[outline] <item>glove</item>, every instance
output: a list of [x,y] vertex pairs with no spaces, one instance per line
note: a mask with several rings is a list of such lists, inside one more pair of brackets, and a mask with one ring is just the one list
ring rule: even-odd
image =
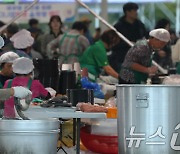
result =
[[28,96],[28,95],[32,95],[32,92],[26,88],[25,87],[17,86],[18,87],[13,87],[14,91],[14,96],[18,98],[24,98]]
[[104,95],[101,89],[100,85],[99,85],[96,83],[94,83],[88,80],[88,77],[85,77],[81,78],[81,83],[83,88],[88,89],[93,89],[94,91],[94,97],[102,99],[104,99]]

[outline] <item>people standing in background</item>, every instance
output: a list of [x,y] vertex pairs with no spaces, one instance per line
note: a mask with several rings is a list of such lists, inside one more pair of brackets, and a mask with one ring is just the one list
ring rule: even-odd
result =
[[28,23],[29,25],[28,31],[29,30],[30,30],[34,28],[37,29],[39,34],[42,34],[43,33],[41,29],[39,27],[39,23],[38,19],[31,18],[33,19],[30,19]]
[[3,88],[4,84],[6,80],[11,79],[14,77],[13,74],[12,67],[13,61],[17,59],[18,58],[20,57],[15,53],[13,52],[8,51],[10,52],[7,52],[1,55],[0,58],[0,69],[1,67],[0,76],[0,88]]
[[89,41],[88,40],[84,35],[87,29],[87,28],[84,24],[84,23],[77,21],[79,22],[75,22],[72,26],[72,29],[68,32],[61,35],[56,39],[49,43],[47,48],[48,50],[48,57],[51,59],[59,59],[60,64],[67,63],[72,64],[76,62],[79,62],[79,59],[82,55],[85,50],[89,45]]
[[33,18],[34,19],[30,19],[29,22],[29,28],[27,30],[31,32],[32,37],[34,38],[34,42],[32,46],[33,51],[37,51],[38,53],[36,54],[40,57],[42,57],[42,56],[38,54],[41,54],[41,40],[43,33],[41,29],[39,27],[39,22],[38,20]]
[[93,38],[91,34],[89,29],[90,27],[90,25],[92,21],[87,17],[83,16],[80,20],[82,22],[86,25],[87,29],[87,30],[84,35],[85,35],[85,36],[89,41],[90,44],[93,44],[94,43]]
[[17,24],[13,23],[12,24],[8,26],[5,32],[6,36],[5,43],[4,47],[2,49],[4,52],[9,51],[13,51],[14,49],[14,47],[12,41],[10,39],[13,35],[19,31],[19,28]]
[[38,58],[39,59],[43,59],[43,57],[41,53],[41,36],[43,35],[39,36],[39,32],[37,28],[32,28],[28,30],[31,34],[31,35],[34,39],[34,43],[33,43],[31,51],[32,55],[32,57],[33,59]]
[[[114,27],[128,39],[132,42],[135,43],[136,41],[141,39],[147,36],[147,33],[144,24],[138,19],[138,15],[137,10],[138,10],[138,6],[136,3],[128,2],[123,7],[124,16],[122,16],[119,20],[114,26]],[[130,47],[126,42],[122,41],[120,41],[119,44],[112,49],[112,53],[109,57],[109,61],[111,66],[118,72],[119,72],[121,65],[123,62],[126,54]]]
[[[169,69],[167,68],[172,67],[172,62],[171,47],[170,42],[160,50],[159,51],[155,53],[153,60],[155,61],[161,66],[166,69]],[[166,19],[162,18],[164,19],[160,19],[157,23],[155,27],[155,29],[162,28],[166,29],[168,32],[170,29],[170,21]]]
[[63,24],[60,17],[61,16],[55,15],[51,17],[48,26],[49,24],[50,32],[46,34],[43,37],[42,35],[41,50],[42,52],[44,57],[47,58],[47,44],[58,37],[59,35],[63,34],[62,28]]
[[101,36],[101,28],[99,27],[95,29],[95,33],[93,37],[93,41],[95,42],[99,41],[99,40]]

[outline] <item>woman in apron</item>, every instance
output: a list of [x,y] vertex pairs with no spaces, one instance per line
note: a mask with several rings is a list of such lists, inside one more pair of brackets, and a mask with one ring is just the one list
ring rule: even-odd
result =
[[154,30],[153,30],[149,33],[150,37],[148,40],[141,40],[136,43],[128,52],[123,63],[120,71],[119,82],[121,84],[137,84],[146,83],[146,81],[149,75],[155,74],[157,71],[158,70],[156,66],[152,66],[152,60],[154,52],[158,51],[159,50],[165,46],[169,41],[170,39],[170,35],[168,31],[164,29],[156,29]]
[[[15,60],[12,67],[13,67],[13,71],[16,75],[16,77],[12,80],[7,80],[5,83],[4,88],[9,88],[13,87],[20,86],[26,87],[32,91],[32,98],[41,97],[46,98],[46,99],[51,97],[50,94],[38,80],[33,80],[33,76],[32,78],[33,73],[32,73],[34,68],[33,61],[28,58],[22,57]],[[14,101],[14,97],[11,97],[11,98],[5,101],[5,103],[4,116],[8,118],[15,118]]]
[[68,64],[72,64],[76,62],[79,62],[79,59],[82,55],[85,50],[89,45],[89,41],[88,40],[84,35],[87,29],[85,25],[81,22],[77,21],[79,22],[75,22],[72,26],[72,29],[68,32],[61,35],[56,39],[50,42],[47,47],[48,51],[47,56],[48,54],[49,59],[58,59],[59,61],[59,65],[66,63]]

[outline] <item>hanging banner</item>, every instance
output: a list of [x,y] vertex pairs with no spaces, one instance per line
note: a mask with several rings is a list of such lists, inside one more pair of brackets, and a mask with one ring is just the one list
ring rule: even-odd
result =
[[[61,17],[62,21],[73,21],[75,17],[76,7],[76,3],[39,3],[35,5],[35,6],[25,13],[24,14],[21,18],[16,21],[18,23],[27,23],[29,19],[33,18],[37,18],[41,23],[45,22],[43,23],[49,22],[50,17],[53,15],[58,15]],[[0,7],[0,20],[4,22],[7,22],[13,18],[28,6],[28,4],[26,3],[21,3],[17,4],[1,4]]]

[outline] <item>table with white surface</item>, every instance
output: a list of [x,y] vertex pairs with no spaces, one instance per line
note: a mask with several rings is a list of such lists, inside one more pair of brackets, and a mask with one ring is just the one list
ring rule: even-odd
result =
[[[62,107],[54,108],[44,108],[37,106],[30,106],[28,110],[24,111],[25,116],[26,116],[31,119],[46,118],[72,118],[76,120],[77,130],[76,128],[77,133],[76,142],[76,154],[79,154],[80,152],[80,126],[81,120],[82,118],[97,119],[105,119],[106,117],[106,113],[90,113],[78,111],[74,111],[76,110],[73,108]],[[74,120],[73,121],[74,123]]]

